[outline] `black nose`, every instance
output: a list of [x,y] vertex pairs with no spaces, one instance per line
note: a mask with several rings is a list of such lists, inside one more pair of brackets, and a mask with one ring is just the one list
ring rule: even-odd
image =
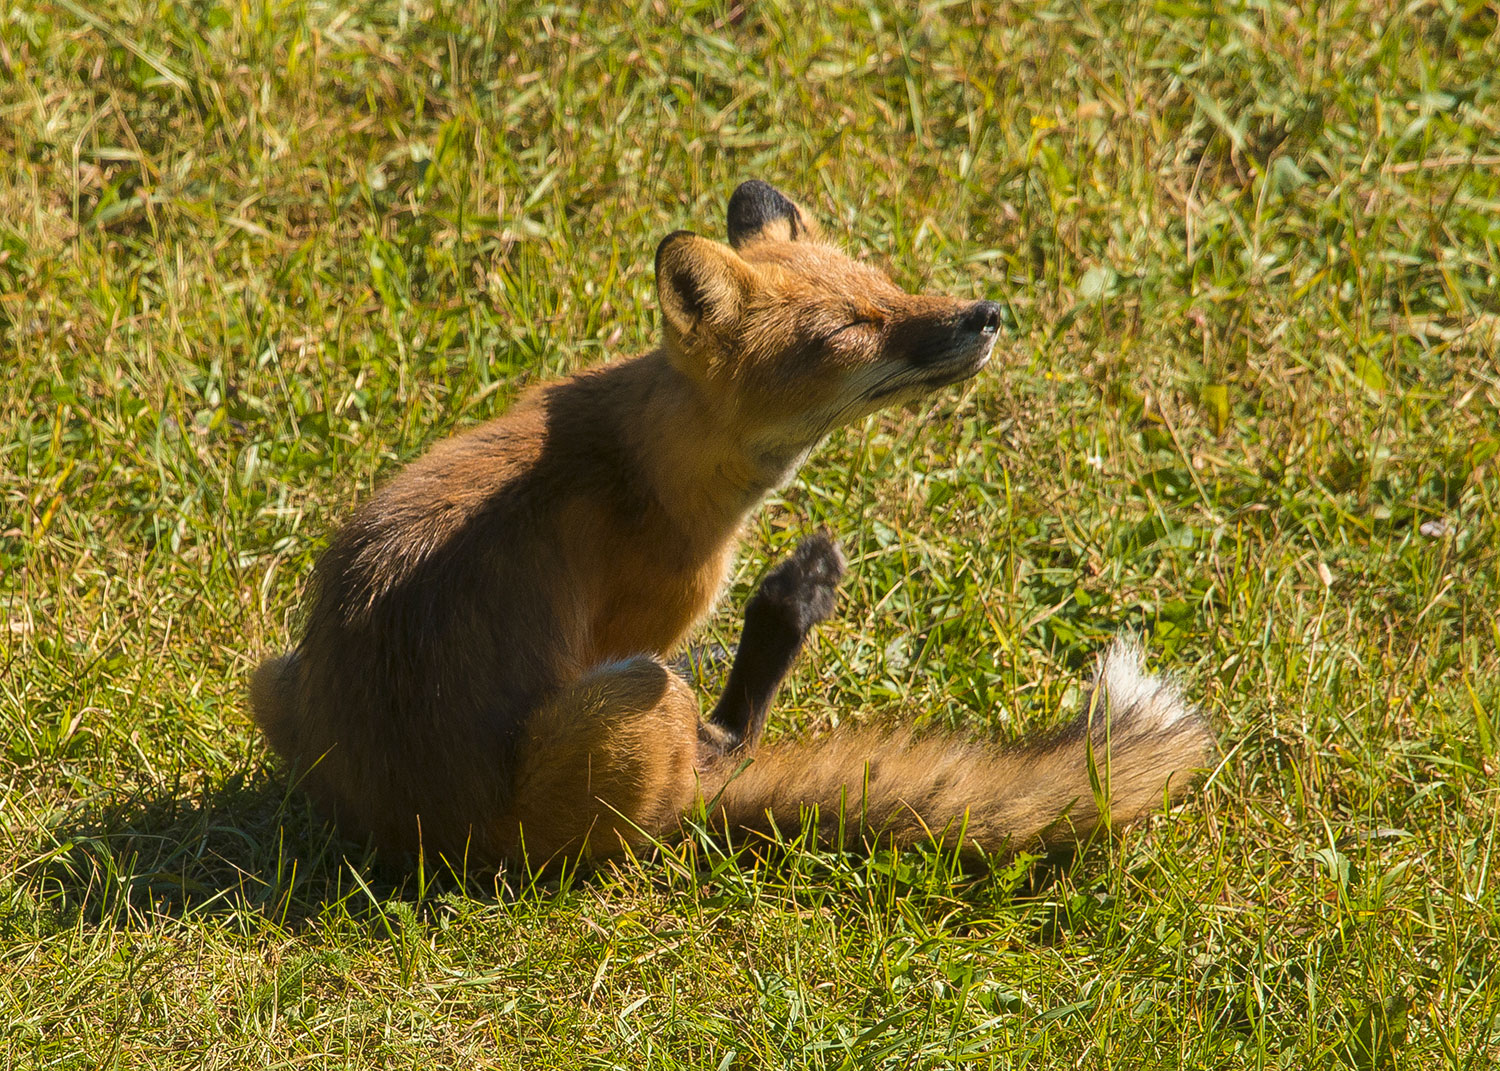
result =
[[1002,307],[1000,303],[988,301],[972,304],[963,314],[961,322],[963,329],[974,332],[988,334],[996,333],[1001,323]]

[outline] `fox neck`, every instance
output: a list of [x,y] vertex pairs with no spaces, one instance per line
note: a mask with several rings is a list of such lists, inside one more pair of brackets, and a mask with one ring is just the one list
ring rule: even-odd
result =
[[691,539],[721,546],[735,539],[746,518],[768,492],[790,479],[809,451],[757,450],[753,433],[740,428],[733,414],[714,404],[702,387],[674,366],[665,351],[656,351],[635,360],[642,382],[651,384],[638,419],[629,422],[637,431],[636,441],[631,444],[659,505]]

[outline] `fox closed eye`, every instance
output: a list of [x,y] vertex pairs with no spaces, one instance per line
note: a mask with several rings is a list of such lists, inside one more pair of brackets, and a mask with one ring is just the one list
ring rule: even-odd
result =
[[856,318],[833,330],[827,337],[831,341],[852,332],[869,333],[878,332],[882,326],[881,322],[873,318]]

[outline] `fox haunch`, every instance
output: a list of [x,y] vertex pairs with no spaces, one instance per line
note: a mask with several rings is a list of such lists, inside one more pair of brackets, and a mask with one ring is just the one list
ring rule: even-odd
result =
[[337,534],[317,565],[301,644],[255,671],[251,696],[255,719],[316,801],[348,833],[397,854],[419,850],[455,865],[540,864],[568,855],[604,859],[678,828],[683,815],[711,802],[713,822],[730,831],[795,827],[806,808],[842,812],[845,834],[903,844],[959,828],[970,847],[997,852],[1067,840],[1144,814],[1184,791],[1210,744],[1203,720],[1124,645],[1108,654],[1081,720],[1050,742],[1002,751],[949,738],[858,730],[759,748],[773,696],[812,628],[831,612],[844,561],[827,535],[812,536],[768,576],[747,606],[744,632],[722,696],[706,719],[689,685],[663,661],[716,602],[746,518],[832,428],[973,376],[990,360],[1001,312],[995,303],[908,294],[824,241],[809,214],[765,182],[746,182],[728,203],[728,245],[680,231],[666,237],[655,254],[664,339],[657,350],[537,387],[506,415],[439,444],[380,489]]

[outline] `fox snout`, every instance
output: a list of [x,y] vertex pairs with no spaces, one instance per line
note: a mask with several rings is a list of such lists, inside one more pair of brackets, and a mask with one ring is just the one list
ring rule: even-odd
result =
[[1000,326],[1003,309],[999,302],[981,301],[973,304],[962,315],[961,326],[964,330],[991,337],[996,335]]
[[979,301],[959,310],[951,342],[947,349],[948,356],[955,357],[968,353],[987,360],[997,337],[1001,319],[1002,305],[992,301]]
[[896,332],[891,341],[891,351],[913,368],[922,388],[932,389],[968,378],[982,369],[988,362],[997,339],[1002,317],[1002,305],[991,300],[969,303],[955,303],[953,310],[934,316],[916,317]]
[[976,348],[975,371],[984,366],[989,360],[999,333],[1003,309],[997,301],[979,301],[968,307],[961,316],[960,331],[974,340],[973,344]]

